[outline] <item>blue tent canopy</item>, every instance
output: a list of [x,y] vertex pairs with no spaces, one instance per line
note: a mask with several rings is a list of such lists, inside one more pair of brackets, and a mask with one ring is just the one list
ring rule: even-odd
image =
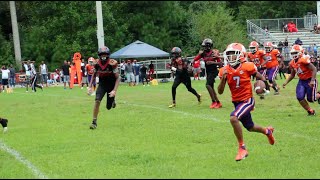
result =
[[137,40],[137,41],[134,42],[126,46],[115,52],[110,55],[111,58],[135,58],[154,57],[169,57],[169,53],[168,53],[157,48],[148,44]]

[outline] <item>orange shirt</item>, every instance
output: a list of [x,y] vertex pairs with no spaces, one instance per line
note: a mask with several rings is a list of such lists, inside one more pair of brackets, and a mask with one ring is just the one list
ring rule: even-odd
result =
[[94,73],[94,65],[87,64],[85,68],[86,68],[88,75],[93,75]]
[[[266,54],[264,50],[259,50],[253,54],[251,53],[253,52],[249,52],[248,54],[248,58],[249,62],[253,62],[257,67],[261,65],[264,61],[263,56]],[[265,65],[264,66],[265,68]]]
[[244,101],[252,97],[253,93],[251,81],[251,75],[255,74],[257,71],[257,67],[251,62],[245,62],[240,64],[238,68],[236,69],[233,68],[229,65],[222,67],[219,71],[219,76],[221,80],[224,70],[225,68],[228,72],[227,77],[227,82],[229,86],[229,88],[231,92],[232,97],[232,101]]
[[307,66],[311,63],[309,58],[301,57],[301,59],[300,57],[296,63],[295,60],[291,60],[289,63],[289,67],[290,66],[295,69],[296,72],[299,78],[299,79],[304,80],[308,80],[306,79],[312,78],[312,70],[310,70]]
[[266,51],[265,57],[266,55],[266,59],[268,62],[266,64],[266,68],[268,69],[278,66],[279,64],[277,57],[281,55],[280,51],[277,49],[273,49],[272,51],[268,53]]

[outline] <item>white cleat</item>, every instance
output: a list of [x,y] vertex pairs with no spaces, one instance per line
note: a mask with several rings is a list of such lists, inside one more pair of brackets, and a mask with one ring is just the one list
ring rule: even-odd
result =
[[6,133],[8,130],[8,128],[6,127],[3,128],[3,133]]

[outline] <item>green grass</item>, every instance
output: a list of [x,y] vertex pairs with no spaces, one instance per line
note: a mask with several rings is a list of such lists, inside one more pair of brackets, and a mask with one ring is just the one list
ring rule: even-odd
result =
[[[85,95],[86,90],[77,87],[72,90],[65,90],[61,87],[50,87],[36,93],[26,93],[24,88],[16,88],[12,94],[0,93],[1,116],[9,119],[9,130],[7,134],[0,134],[0,142],[13,149],[30,162],[49,178],[320,178],[319,129],[319,115],[312,117],[306,117],[307,113],[299,104],[295,96],[296,78],[277,96],[273,96],[273,90],[265,100],[261,100],[255,95],[256,107],[252,114],[255,123],[264,126],[273,125],[275,130],[276,145],[270,146],[265,135],[247,131],[243,128],[245,141],[250,155],[245,160],[238,162],[234,161],[238,145],[229,121],[230,112],[234,110],[228,86],[224,94],[219,97],[224,106],[220,109],[209,109],[210,101],[209,95],[205,87],[205,81],[192,81],[194,88],[203,95],[203,101],[201,105],[197,104],[196,98],[181,84],[177,90],[177,107],[173,109],[167,108],[171,101],[171,90],[172,82],[146,87],[141,86],[129,87],[125,84],[121,84],[117,96],[117,107],[109,111],[105,108],[105,97],[101,103],[97,130],[90,130],[94,97]],[[0,178],[39,178],[27,166],[16,160],[14,156],[0,148]],[[317,102],[310,105],[320,113]],[[279,79],[277,83],[281,85],[284,81]]]

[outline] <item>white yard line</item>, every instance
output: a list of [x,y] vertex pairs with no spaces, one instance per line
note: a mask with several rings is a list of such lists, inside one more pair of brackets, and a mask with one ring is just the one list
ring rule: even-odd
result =
[[12,155],[19,161],[27,167],[32,171],[34,175],[40,179],[48,179],[48,177],[47,177],[36,167],[29,161],[25,158],[18,152],[13,149],[12,149],[6,145],[0,140],[0,149],[1,149]]

